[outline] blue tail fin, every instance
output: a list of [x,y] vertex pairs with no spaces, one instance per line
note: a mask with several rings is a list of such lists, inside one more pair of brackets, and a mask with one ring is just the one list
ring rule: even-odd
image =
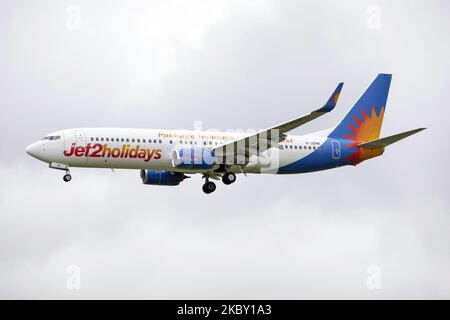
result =
[[392,75],[388,74],[379,74],[377,77],[359,99],[343,119],[332,131],[328,137],[336,138],[349,139],[355,141],[371,141],[379,138],[382,123]]

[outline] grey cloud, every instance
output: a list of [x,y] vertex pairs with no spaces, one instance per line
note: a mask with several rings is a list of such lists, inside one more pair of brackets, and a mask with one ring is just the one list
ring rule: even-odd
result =
[[[93,2],[89,1],[42,2],[17,1],[0,3],[0,111],[0,131],[4,141],[0,157],[0,298],[446,298],[450,297],[449,275],[450,253],[447,151],[444,140],[448,133],[448,55],[446,1],[379,1],[382,27],[378,32],[366,28],[368,2],[342,1],[339,6],[329,0],[301,4],[296,1],[220,1],[214,6],[200,0],[187,5],[180,1]],[[394,73],[383,129],[385,135],[425,125],[429,129],[387,150],[383,156],[355,167],[295,176],[243,176],[231,187],[219,185],[217,192],[207,197],[202,193],[200,176],[186,181],[176,189],[142,186],[137,171],[73,170],[74,181],[64,185],[60,174],[24,154],[24,147],[44,134],[62,128],[97,126],[193,128],[193,121],[202,120],[205,128],[262,128],[310,111],[328,97],[338,81],[346,82],[338,107],[329,115],[296,131],[301,134],[335,125],[378,72]],[[366,286],[366,267],[375,264],[382,269],[382,290],[369,291]],[[82,290],[66,290],[66,267],[73,264],[81,266]],[[81,16],[80,31],[66,28],[67,6],[79,5]]]

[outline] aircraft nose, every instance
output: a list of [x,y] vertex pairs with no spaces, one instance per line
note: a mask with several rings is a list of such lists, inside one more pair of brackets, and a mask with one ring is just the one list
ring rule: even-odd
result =
[[26,150],[26,153],[33,157],[38,158],[39,158],[39,154],[41,150],[41,148],[39,142],[35,142],[26,147],[25,152]]

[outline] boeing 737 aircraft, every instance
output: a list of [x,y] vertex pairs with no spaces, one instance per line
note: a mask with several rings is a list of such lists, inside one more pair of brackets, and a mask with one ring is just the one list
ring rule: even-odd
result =
[[288,132],[333,110],[336,104],[344,83],[339,84],[333,94],[323,106],[306,115],[255,133],[225,133],[201,131],[141,129],[109,128],[81,128],[58,131],[47,135],[42,139],[28,146],[25,151],[30,155],[49,164],[49,168],[65,170],[63,180],[67,182],[71,180],[70,167],[139,169],[143,184],[173,186],[181,183],[190,174],[202,174],[205,179],[202,190],[207,193],[215,192],[216,186],[212,180],[221,179],[226,186],[235,182],[237,173],[255,173],[296,174],[330,169],[348,165],[356,165],[365,160],[382,155],[385,147],[420,131],[425,128],[417,129],[386,137],[379,138],[391,80],[391,74],[379,74],[343,119],[334,128],[306,135],[289,135]]

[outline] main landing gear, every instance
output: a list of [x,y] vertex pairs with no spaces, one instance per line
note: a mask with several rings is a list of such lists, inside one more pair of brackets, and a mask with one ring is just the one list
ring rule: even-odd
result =
[[209,180],[209,176],[207,175],[205,175],[205,182],[202,187],[203,192],[207,194],[214,192],[216,189],[216,184],[214,182],[210,181]]
[[[205,181],[205,182],[202,187],[203,192],[207,194],[214,192],[216,189],[216,184],[208,179],[211,177],[207,174],[204,175]],[[230,172],[225,172],[222,177],[222,182],[227,185],[234,183],[236,180],[236,176],[234,173]],[[219,178],[214,178],[217,179]]]
[[234,183],[236,180],[236,175],[234,173],[230,172],[226,172],[222,177],[222,182],[227,185]]
[[213,182],[209,181],[204,184],[202,188],[204,193],[208,194],[214,192],[216,189],[216,184]]

